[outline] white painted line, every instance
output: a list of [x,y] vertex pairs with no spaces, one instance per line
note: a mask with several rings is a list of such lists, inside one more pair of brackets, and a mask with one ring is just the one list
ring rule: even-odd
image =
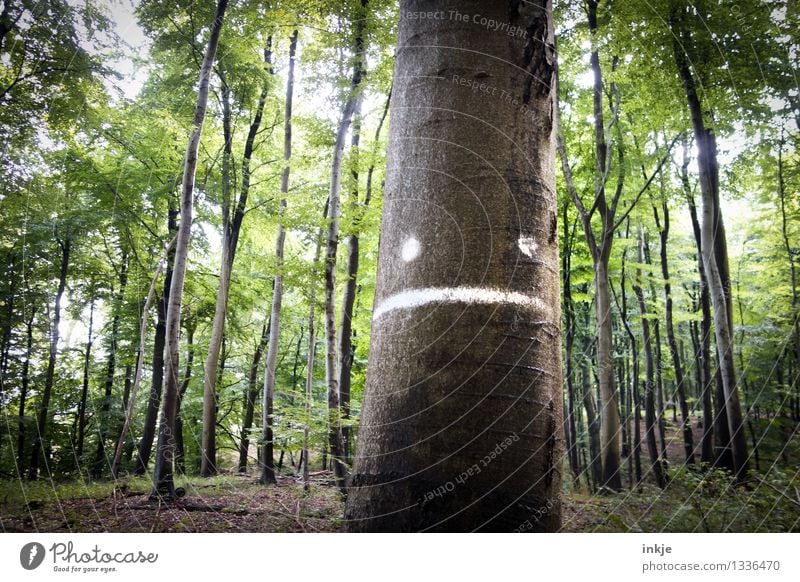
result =
[[527,308],[531,308],[546,312],[549,312],[548,306],[538,298],[523,294],[523,293],[475,287],[459,287],[455,288],[422,288],[403,291],[391,296],[382,302],[373,312],[373,321],[390,312],[403,309],[411,309],[433,303],[499,304],[512,304]]

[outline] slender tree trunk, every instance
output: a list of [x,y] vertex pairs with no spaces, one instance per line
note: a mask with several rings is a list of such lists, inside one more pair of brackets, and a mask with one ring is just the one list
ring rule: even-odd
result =
[[179,390],[176,414],[176,425],[175,434],[176,444],[175,464],[176,470],[182,474],[186,474],[185,459],[185,447],[183,431],[183,421],[181,413],[181,406],[185,395],[191,380],[194,359],[195,347],[194,340],[195,324],[186,323],[186,347],[187,355],[185,373]]
[[[657,421],[654,383],[655,369],[649,322],[647,318],[647,309],[644,294],[640,282],[636,282],[633,288],[638,301],[642,319],[642,328],[646,370],[645,391],[645,437],[651,462],[653,475],[658,486],[663,489],[666,485],[666,476],[664,470],[663,462],[656,439],[656,425]],[[644,252],[645,242],[644,233],[640,229],[639,240],[639,263],[644,262]],[[641,269],[638,274],[641,280]]]
[[256,347],[250,366],[248,378],[248,389],[245,395],[244,412],[240,439],[238,469],[239,473],[246,473],[247,469],[250,441],[250,434],[254,420],[255,404],[259,396],[258,374],[261,359],[266,349],[270,334],[268,322],[263,325],[261,337]]
[[584,345],[584,354],[581,365],[582,369],[582,391],[583,401],[587,417],[587,428],[589,435],[589,448],[591,476],[593,485],[592,491],[602,486],[603,481],[600,438],[600,418],[597,411],[596,402],[592,389],[590,366],[590,358],[587,352],[589,349],[588,340]]
[[285,232],[282,220],[286,213],[290,176],[290,163],[292,155],[292,127],[295,57],[299,32],[295,30],[291,37],[289,53],[289,65],[284,113],[284,139],[283,166],[281,180],[281,193],[278,212],[279,218],[275,255],[276,273],[273,282],[273,295],[270,319],[262,408],[262,443],[261,472],[260,483],[265,484],[272,484],[276,482],[274,469],[273,448],[273,428],[272,407],[276,383],[276,374],[277,358],[280,344],[281,314],[283,295],[283,279]]
[[177,217],[178,211],[173,205],[173,199],[170,195],[168,213],[168,233],[173,237],[166,253],[166,268],[162,296],[157,303],[157,318],[155,330],[152,363],[152,373],[151,388],[149,393],[142,435],[139,442],[138,452],[134,471],[135,475],[143,475],[147,469],[154,440],[164,382],[166,335],[167,301],[170,294],[175,256],[174,248],[177,243],[177,234],[178,230]]
[[[621,312],[623,324],[629,337],[632,365],[630,384],[633,403],[633,424],[632,451],[636,485],[642,482],[641,452],[641,399],[639,385],[640,361],[637,340],[628,320],[627,299],[627,291],[626,264],[627,250],[622,252],[621,289],[622,307]],[[626,239],[629,235],[629,220],[626,229]]]
[[[690,161],[688,144],[684,140],[683,147],[684,155],[681,170],[681,179],[689,210],[696,244],[700,291],[699,299],[702,316],[699,342],[700,348],[699,355],[700,385],[701,397],[703,405],[703,433],[701,447],[701,461],[710,465],[715,463],[716,456],[714,449],[715,433],[715,418],[712,400],[712,383],[716,383],[711,376],[711,351],[710,347],[711,333],[711,309],[708,283],[702,258],[702,235],[694,198],[688,176],[688,168]],[[721,425],[727,426],[727,415],[723,413]]]
[[304,491],[308,493],[310,486],[310,454],[309,445],[310,429],[313,401],[313,388],[314,364],[316,349],[315,306],[313,301],[309,310],[307,335],[308,339],[305,393],[305,404],[304,409],[305,415],[302,458],[303,458],[303,477]]
[[[789,265],[791,286],[791,298],[794,342],[795,370],[796,376],[794,384],[800,391],[800,295],[798,291],[798,282],[795,252],[790,242],[786,206],[786,196],[787,198],[783,154],[785,143],[782,135],[778,153],[778,177],[781,217],[781,232]],[[796,396],[792,399],[796,405],[791,408],[796,408],[795,417],[800,417],[800,402]]]
[[30,463],[27,476],[30,481],[38,479],[40,457],[47,452],[46,437],[49,414],[49,405],[52,393],[55,371],[55,366],[58,354],[59,328],[61,317],[62,301],[66,286],[72,240],[68,237],[56,241],[61,252],[61,257],[58,286],[55,298],[54,316],[50,333],[50,342],[48,362],[45,378],[44,387],[39,406],[36,430],[33,443]]
[[75,452],[75,457],[79,463],[83,453],[86,422],[86,407],[89,390],[89,382],[91,355],[93,340],[94,301],[93,298],[90,304],[90,312],[86,348],[84,357],[83,380],[81,396],[77,413],[78,419],[78,433]]
[[703,261],[708,279],[711,299],[714,310],[714,319],[720,377],[724,394],[734,471],[738,481],[746,479],[748,469],[748,453],[739,398],[734,356],[733,321],[730,288],[730,278],[724,224],[720,206],[719,183],[716,138],[713,130],[706,127],[702,103],[696,89],[696,83],[686,48],[692,45],[685,26],[686,10],[675,1],[672,14],[673,50],[678,72],[682,82],[691,116],[698,156],[699,181],[703,202],[701,228]]
[[665,198],[662,203],[663,226],[660,219],[657,209],[654,205],[654,215],[660,236],[660,258],[665,299],[665,316],[668,346],[673,364],[676,382],[676,391],[681,409],[682,427],[686,464],[694,464],[694,447],[692,430],[685,390],[685,378],[678,348],[673,319],[673,303],[671,282],[668,261],[668,241],[670,229],[670,218],[668,205]]
[[360,86],[364,71],[364,35],[366,20],[366,7],[369,0],[361,0],[361,9],[355,18],[354,59],[353,72],[348,94],[345,100],[333,150],[328,208],[329,218],[326,246],[324,271],[325,291],[324,312],[326,379],[329,413],[329,443],[336,481],[339,488],[344,496],[347,492],[347,470],[341,420],[336,322],[336,271],[340,221],[340,197],[342,164],[344,155],[345,140],[352,121],[361,101]]
[[580,466],[577,439],[577,427],[575,418],[574,387],[573,351],[575,336],[575,318],[574,305],[571,293],[571,270],[572,238],[570,231],[568,216],[568,203],[564,204],[562,222],[564,241],[564,252],[562,256],[563,295],[565,340],[565,370],[567,394],[567,412],[565,422],[565,433],[567,437],[567,449],[573,476],[573,485],[578,486],[580,474]]
[[127,251],[123,250],[119,276],[119,287],[113,308],[114,315],[112,320],[110,344],[105,382],[104,383],[104,395],[100,411],[98,447],[96,452],[91,474],[93,478],[98,479],[102,474],[104,466],[112,467],[113,463],[108,460],[106,450],[106,442],[110,428],[111,420],[110,416],[116,365],[120,323],[125,291],[127,286],[128,276],[128,258]]
[[[555,531],[560,525],[561,460],[563,456],[558,236],[554,162],[555,112],[555,52],[551,4],[469,0],[437,4],[485,16],[529,31],[527,48],[491,31],[456,25],[445,20],[401,19],[395,72],[390,143],[369,365],[352,486],[345,513],[352,531],[512,531],[522,524],[531,531]],[[526,107],[505,106],[439,77],[464,74],[472,81],[490,74],[492,83]],[[460,50],[443,50],[433,59],[429,48],[443,39]],[[416,0],[403,0],[401,12],[420,7]],[[480,466],[487,454],[492,459],[490,470]]]
[[174,496],[173,466],[175,446],[175,423],[178,394],[179,354],[179,340],[181,317],[181,306],[191,232],[195,172],[198,160],[198,152],[208,98],[210,77],[228,0],[218,0],[214,19],[199,75],[198,96],[193,118],[192,131],[187,147],[184,165],[180,199],[181,217],[176,246],[171,286],[167,304],[166,384],[160,426],[154,476],[153,497],[171,500]]
[[[139,333],[139,342],[137,353],[136,366],[132,385],[127,402],[125,404],[126,410],[125,417],[115,449],[114,459],[112,463],[111,473],[114,478],[118,475],[121,458],[135,410],[141,380],[144,361],[144,354],[147,335],[147,326],[150,315],[149,311],[155,297],[157,283],[165,264],[169,264],[170,253],[176,241],[175,236],[165,250],[165,260],[160,260],[157,267],[143,305]],[[151,402],[148,401],[148,411]],[[166,277],[169,278],[169,269]],[[163,371],[163,367],[158,369]],[[155,376],[153,382],[155,383]]]
[[[352,321],[357,291],[356,281],[359,267],[359,258],[360,242],[358,233],[353,232],[346,239],[347,256],[346,277],[344,285],[337,350],[339,355],[339,378],[340,408],[342,421],[350,418],[351,372],[354,358],[353,329]],[[350,194],[350,207],[354,213],[358,211],[359,201],[359,153],[361,126],[361,109],[362,99],[358,97],[353,114],[353,128],[351,138],[351,156],[353,188]],[[343,455],[345,464],[349,466],[351,462],[349,426],[342,426]],[[355,223],[353,228],[358,228]]]
[[[200,476],[209,477],[217,474],[216,447],[216,419],[218,404],[215,384],[219,365],[220,350],[224,333],[232,271],[242,224],[244,219],[250,186],[250,164],[262,118],[267,95],[267,83],[262,89],[253,120],[249,128],[242,160],[242,184],[235,210],[231,216],[231,182],[232,144],[231,92],[224,75],[220,74],[222,99],[224,147],[223,151],[222,180],[223,202],[222,207],[223,229],[223,245],[219,281],[216,298],[215,312],[204,370],[203,415]],[[267,67],[271,72],[271,36],[268,45],[264,52],[264,59]]]
[[23,473],[25,464],[25,446],[26,434],[25,409],[30,379],[30,365],[32,353],[33,337],[33,324],[36,312],[36,306],[32,306],[30,318],[26,321],[26,341],[25,358],[23,362],[20,393],[19,400],[18,423],[17,450],[17,474],[21,477]]

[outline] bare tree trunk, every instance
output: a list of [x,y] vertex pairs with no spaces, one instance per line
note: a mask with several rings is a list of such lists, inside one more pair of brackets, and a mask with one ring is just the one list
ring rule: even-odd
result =
[[69,237],[62,239],[58,238],[56,242],[61,251],[61,257],[58,286],[55,298],[54,318],[51,325],[49,354],[44,386],[38,413],[36,432],[33,443],[30,463],[27,476],[30,481],[38,479],[40,457],[47,450],[46,441],[46,436],[49,413],[49,405],[53,387],[56,361],[58,354],[59,328],[61,317],[62,300],[65,291],[72,241]]
[[93,342],[93,335],[94,307],[95,303],[93,298],[90,304],[90,312],[86,348],[84,357],[83,380],[81,396],[77,413],[78,419],[78,432],[75,453],[75,457],[79,463],[83,453],[86,422],[86,407],[89,389],[89,382],[91,353]]
[[[554,160],[555,52],[551,3],[465,0],[437,2],[437,6],[482,15],[529,31],[527,47],[495,33],[442,20],[401,19],[393,94],[391,132],[369,366],[351,491],[348,497],[346,516],[350,531],[511,531],[522,526],[531,531],[554,531],[560,526],[561,460],[563,456],[558,235]],[[519,102],[517,108],[484,98],[458,82],[462,75],[471,82],[489,82]],[[460,50],[438,49],[432,59],[430,46],[443,42]],[[403,0],[401,12],[419,7],[417,0]]]
[[670,227],[670,220],[668,202],[663,198],[662,203],[663,227],[659,216],[658,209],[654,206],[654,215],[660,236],[660,258],[665,299],[665,316],[668,345],[673,365],[676,381],[676,391],[681,409],[682,427],[686,464],[694,464],[694,447],[692,430],[685,390],[685,377],[679,354],[673,319],[673,303],[667,249]]
[[273,282],[273,294],[269,328],[269,338],[267,351],[262,410],[262,441],[261,474],[260,481],[263,485],[276,483],[273,454],[273,425],[272,410],[276,381],[276,367],[280,341],[282,299],[283,301],[283,279],[285,232],[282,221],[286,211],[290,176],[290,162],[292,155],[292,125],[295,59],[299,31],[294,30],[291,38],[289,52],[289,64],[284,113],[284,139],[283,166],[281,180],[281,193],[278,214],[279,221],[276,242],[275,264],[276,272]]
[[[662,457],[658,447],[656,436],[657,422],[654,379],[655,373],[654,361],[649,322],[647,318],[647,309],[644,294],[639,280],[634,284],[633,289],[640,307],[646,369],[645,392],[645,438],[647,445],[654,477],[658,486],[663,489],[666,485],[666,477]],[[639,262],[644,263],[644,255],[645,239],[643,230],[639,232]],[[641,269],[637,274],[641,280]]]
[[335,280],[339,234],[341,174],[345,141],[348,130],[361,102],[360,86],[364,71],[364,37],[367,0],[361,0],[361,10],[355,18],[354,58],[353,72],[348,94],[345,100],[334,146],[331,168],[329,200],[329,219],[326,246],[324,275],[325,285],[324,322],[325,333],[326,383],[328,395],[329,419],[329,444],[337,485],[344,496],[347,492],[347,470],[341,420],[336,322],[336,284]]
[[166,383],[154,474],[154,487],[151,496],[171,501],[175,494],[173,472],[175,441],[174,433],[178,394],[179,357],[180,351],[179,341],[181,317],[181,306],[190,239],[193,208],[193,193],[199,146],[208,98],[210,77],[228,0],[218,0],[214,19],[199,75],[198,96],[193,118],[192,131],[187,147],[184,164],[180,203],[181,217],[178,233],[170,293],[167,304]]

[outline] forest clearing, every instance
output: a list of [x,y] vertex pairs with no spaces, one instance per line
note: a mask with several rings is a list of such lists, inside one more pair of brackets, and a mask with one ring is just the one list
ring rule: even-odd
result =
[[207,0],[186,3],[151,0],[0,0],[0,530],[9,532],[800,532],[800,82],[800,5],[788,0],[562,0]]

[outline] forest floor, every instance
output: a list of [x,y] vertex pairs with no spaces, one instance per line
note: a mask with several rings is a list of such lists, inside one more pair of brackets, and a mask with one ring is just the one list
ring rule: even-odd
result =
[[[168,505],[148,500],[151,482],[142,476],[117,482],[89,482],[80,480],[24,482],[8,480],[0,481],[0,530],[7,532],[343,532],[343,504],[328,472],[315,472],[308,495],[294,476],[282,475],[276,487],[259,486],[254,475],[224,474],[211,479],[180,477],[177,484],[185,488],[187,495]],[[670,467],[670,482],[665,490],[659,489],[646,478],[642,486],[614,494],[589,494],[585,484],[564,492],[562,532],[731,532],[800,531],[800,438],[796,423],[755,421],[759,442],[759,466],[745,485],[734,486],[725,472]],[[683,455],[681,437],[675,425],[667,423],[668,456],[676,466]],[[643,452],[643,470],[649,465]]]

